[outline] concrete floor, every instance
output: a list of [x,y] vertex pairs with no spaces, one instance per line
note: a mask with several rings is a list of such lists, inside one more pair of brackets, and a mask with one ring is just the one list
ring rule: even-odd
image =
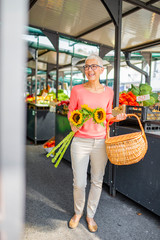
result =
[[[27,141],[26,150],[26,202],[25,225],[23,240],[93,240],[160,240],[160,218],[156,215],[117,192],[116,198],[111,197],[108,192],[108,188],[106,184],[103,185],[103,189],[98,209],[95,218],[99,228],[96,233],[89,233],[85,219],[85,215],[81,218],[79,226],[75,229],[68,229],[68,222],[73,214],[72,180],[72,172],[70,163],[65,160],[62,161],[56,170],[51,162],[51,158],[47,158],[43,148],[41,144],[35,145],[31,141]],[[86,194],[88,194],[89,182],[89,176],[88,178],[88,184]]]

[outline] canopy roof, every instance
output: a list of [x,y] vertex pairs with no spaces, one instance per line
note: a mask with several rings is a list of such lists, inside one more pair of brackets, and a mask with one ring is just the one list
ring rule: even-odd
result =
[[[60,33],[61,35],[70,36],[76,39],[86,41],[86,40],[92,43],[105,45],[113,49],[115,44],[114,41],[115,27],[109,13],[103,5],[104,0],[54,0],[30,0],[29,19],[29,25],[38,28]],[[129,0],[127,1],[123,1],[122,8],[122,23],[121,46],[122,51],[134,51],[141,50],[155,52],[160,52],[160,1],[152,0],[149,1],[145,0]],[[111,3],[111,0],[107,1]]]
[[[32,49],[38,49],[38,69],[44,71],[48,70],[47,69],[47,65],[48,63],[53,65],[52,70],[56,69],[56,51],[54,47],[47,37],[44,37],[44,34],[40,30],[33,28],[28,28],[28,33],[34,35],[34,36],[27,35],[25,39],[26,39],[28,46],[29,51],[28,52],[28,61],[27,66],[30,68],[35,69],[36,64],[33,55],[30,51]],[[73,60],[72,56],[73,57],[78,59],[79,58],[78,62],[73,66],[76,66],[82,69],[84,62],[85,58],[90,54],[90,50],[98,53],[98,48],[96,47],[84,44],[81,47],[81,43],[75,42],[64,38],[60,38],[59,43],[60,46],[59,51],[59,71],[62,71],[67,70],[67,66],[71,71],[71,64]],[[144,61],[143,50],[142,52],[138,52],[134,53],[131,54],[131,58],[132,64],[135,64],[140,63]],[[112,66],[112,65],[114,61],[114,51],[109,51],[111,52],[107,53],[103,59],[103,65],[106,66]],[[160,60],[160,53],[153,53],[151,54],[153,62],[155,60]],[[121,55],[121,64],[120,62],[121,67],[126,66],[126,62],[124,58],[124,54],[122,52]],[[41,42],[41,38],[42,34],[43,36],[42,40]],[[30,72],[27,73],[30,74]],[[74,50],[73,48],[74,45]]]

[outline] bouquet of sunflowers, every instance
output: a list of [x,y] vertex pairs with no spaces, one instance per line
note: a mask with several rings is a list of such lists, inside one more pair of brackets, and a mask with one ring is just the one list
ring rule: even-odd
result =
[[[75,126],[79,127],[83,126],[83,125],[88,119],[92,118],[95,123],[100,124],[103,126],[104,126],[104,122],[106,119],[106,114],[104,110],[105,109],[99,108],[93,109],[89,107],[85,104],[83,105],[82,105],[80,110],[73,110],[75,111],[71,112],[71,115],[69,119],[71,123]],[[71,131],[62,141],[47,154],[47,158],[48,157],[52,154],[54,154],[54,156],[52,159],[52,163],[54,163],[54,166],[57,168],[63,156],[73,137],[75,133],[74,131]],[[58,148],[59,149],[56,153],[55,155],[55,152]]]

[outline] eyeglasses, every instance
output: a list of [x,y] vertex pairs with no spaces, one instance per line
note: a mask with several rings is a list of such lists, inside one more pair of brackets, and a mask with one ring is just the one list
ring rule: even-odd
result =
[[102,69],[102,66],[95,64],[91,64],[93,65],[84,65],[83,67],[85,71],[88,71],[90,67],[92,70],[96,70],[98,68],[96,67],[101,67]]

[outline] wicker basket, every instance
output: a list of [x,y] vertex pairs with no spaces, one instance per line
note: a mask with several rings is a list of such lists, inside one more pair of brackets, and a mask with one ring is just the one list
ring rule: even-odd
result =
[[109,122],[119,122],[115,119],[117,118],[112,118],[108,121],[107,126],[107,134],[105,144],[106,142],[106,149],[107,155],[111,163],[117,165],[128,165],[136,163],[140,161],[145,155],[147,151],[148,147],[148,145],[144,130],[140,120],[135,114],[127,114],[127,117],[136,117],[140,126],[141,130],[140,132],[131,133],[123,135],[111,137],[109,135]]

